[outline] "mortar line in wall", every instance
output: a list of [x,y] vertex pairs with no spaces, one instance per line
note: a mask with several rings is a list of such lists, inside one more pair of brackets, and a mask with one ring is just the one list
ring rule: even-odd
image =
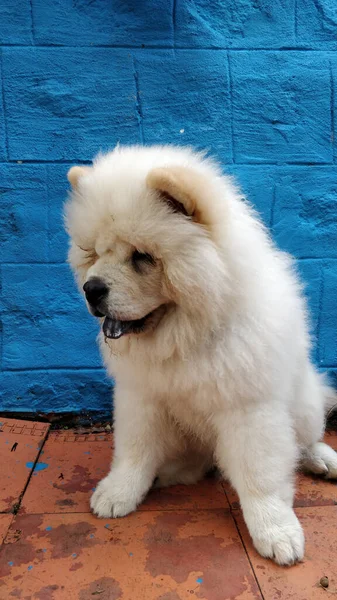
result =
[[298,36],[298,17],[297,4],[297,0],[294,0],[294,33],[295,43],[297,42]]
[[7,118],[6,103],[5,99],[4,78],[3,59],[3,55],[4,54],[0,53],[1,71],[0,75],[1,79],[1,99],[3,108],[4,118],[3,120],[4,124],[4,134],[5,142],[6,156],[8,160],[9,158],[9,146],[8,133]]
[[274,182],[272,192],[272,199],[270,215],[270,220],[269,227],[272,232],[273,232],[274,225],[274,221],[276,200],[276,186]]
[[35,33],[34,20],[33,7],[32,0],[29,0],[30,13],[31,21],[31,28],[32,44],[35,45]]
[[[26,373],[35,372],[48,373],[49,371],[54,372],[60,371],[68,373],[77,372],[81,371],[84,372],[100,372],[106,375],[105,379],[113,385],[113,380],[111,380],[106,373],[106,369],[103,367],[73,367],[67,366],[65,367],[47,367],[43,368],[39,367],[31,368],[25,367],[13,369],[5,368],[0,371],[2,374],[7,373]],[[331,369],[337,369],[337,364],[326,364],[322,363],[324,364],[319,364],[317,368],[320,370]]]
[[178,0],[172,0],[172,29],[173,43],[173,47],[174,51],[176,47],[176,20],[177,8],[177,4]]
[[79,158],[66,160],[62,159],[46,160],[28,160],[17,158],[16,160],[12,159],[5,161],[0,161],[0,164],[23,165],[45,165],[52,164],[50,165],[63,164],[70,165],[77,164],[80,160],[81,164],[91,165],[92,161],[87,159],[83,160]]
[[136,64],[136,60],[134,56],[132,56],[133,70],[133,75],[135,84],[136,92],[135,103],[136,101],[136,108],[137,118],[139,126],[139,132],[141,143],[144,146],[144,137],[143,118],[143,114],[140,94],[139,83],[139,77]]
[[321,0],[313,0],[313,3],[316,9],[319,16],[322,20],[322,22],[324,22],[328,23],[331,27],[335,28],[336,24],[335,20],[329,17],[328,12],[324,10],[324,4],[323,6]]
[[[65,261],[58,262],[47,262],[49,263],[43,262],[2,262],[2,266],[19,267],[33,266],[34,267],[51,267],[64,266],[68,266],[68,263]],[[324,260],[333,261],[337,260],[337,256],[329,256],[323,255],[325,256],[314,257],[316,256],[294,256],[295,260],[300,261],[317,261]]]
[[233,95],[233,87],[230,60],[229,52],[227,50],[226,56],[227,60],[228,80],[229,85],[230,105],[231,110],[230,119],[230,126],[231,148],[231,155],[232,163],[235,163],[236,155],[235,149],[234,132],[234,128]]
[[[265,167],[289,168],[304,167],[316,168],[323,167],[330,167],[335,168],[337,165],[333,162],[322,162],[318,163],[308,162],[286,162],[282,163],[278,162],[242,162],[236,161],[235,165],[239,167],[254,167],[258,168]],[[0,161],[0,165],[18,165],[22,166],[47,165],[55,165],[62,164],[69,165],[78,164],[79,160],[82,164],[91,165],[93,161],[87,160],[83,160],[79,159],[59,160],[58,159],[52,160],[37,160],[13,159],[5,161]],[[216,147],[214,151],[215,156],[217,154]],[[226,164],[226,159],[223,160],[224,164]]]
[[2,369],[0,373],[13,373],[24,372],[28,373],[33,372],[40,372],[44,373],[57,371],[70,372],[79,372],[77,371],[90,372],[95,371],[104,373],[105,371],[104,367],[88,367],[83,366],[79,367],[74,366],[72,367],[68,366],[52,367],[54,366],[46,366],[45,368],[37,367],[8,368]]
[[317,325],[315,329],[316,347],[316,360],[317,364],[320,364],[320,335],[321,331],[322,311],[324,292],[324,275],[323,268],[321,265],[320,272],[319,297],[318,302],[318,312]]
[[332,147],[333,161],[335,162],[336,158],[334,134],[335,128],[335,121],[334,100],[335,92],[334,87],[334,83],[332,67],[331,60],[329,60],[330,83],[330,101],[331,123],[331,139]]
[[[56,49],[60,50],[64,49],[69,50],[73,50],[77,48],[86,48],[91,49],[96,48],[117,49],[150,51],[155,50],[163,50],[165,51],[174,49],[176,50],[215,51],[255,52],[313,52],[317,52],[326,53],[326,48],[314,48],[302,46],[285,46],[280,48],[264,47],[207,46],[199,46],[165,45],[153,45],[145,47],[142,45],[106,44],[98,44],[88,45],[84,44],[68,45],[62,45],[52,44],[34,44],[34,48]],[[31,48],[33,45],[23,44],[11,44],[8,43],[0,45],[3,48]],[[335,46],[328,51],[332,51],[336,49]]]
[[47,255],[48,265],[50,262],[50,258],[51,254],[50,249],[51,244],[50,223],[51,225],[50,212],[50,197],[48,181],[49,181],[49,165],[45,165],[46,172],[45,185],[45,189],[47,204]]

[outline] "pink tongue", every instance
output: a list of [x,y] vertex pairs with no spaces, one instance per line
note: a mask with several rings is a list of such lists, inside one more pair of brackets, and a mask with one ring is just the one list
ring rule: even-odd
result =
[[104,335],[108,338],[117,339],[121,337],[132,329],[132,321],[123,321],[111,319],[110,317],[106,317],[103,323],[103,331]]

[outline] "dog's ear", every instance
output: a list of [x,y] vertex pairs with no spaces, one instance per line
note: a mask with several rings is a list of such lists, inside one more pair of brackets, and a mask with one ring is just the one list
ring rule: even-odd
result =
[[81,178],[82,177],[90,171],[90,167],[84,166],[77,166],[77,165],[70,168],[67,174],[68,181],[69,181],[73,189],[75,189],[78,187],[78,183]]
[[209,201],[209,186],[207,180],[203,175],[187,167],[174,166],[170,167],[155,168],[149,172],[146,182],[148,187],[157,191],[161,196],[176,212],[180,212],[190,217],[195,221],[208,227],[212,225],[214,216],[211,204]]

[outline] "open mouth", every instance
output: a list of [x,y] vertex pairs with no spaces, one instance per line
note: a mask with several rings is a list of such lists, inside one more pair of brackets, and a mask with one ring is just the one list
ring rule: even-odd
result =
[[105,317],[102,328],[104,334],[106,338],[114,339],[118,339],[124,335],[133,333],[134,334],[143,332],[146,326],[149,325],[154,315],[160,308],[152,311],[142,318],[135,320],[122,320],[114,319],[108,316]]

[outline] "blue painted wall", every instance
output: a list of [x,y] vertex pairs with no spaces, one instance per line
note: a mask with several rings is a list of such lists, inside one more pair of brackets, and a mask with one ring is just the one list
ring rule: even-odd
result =
[[295,254],[309,293],[313,332],[319,341],[313,356],[320,368],[337,371],[337,198],[336,141],[337,95],[337,12],[335,0],[107,0],[0,0],[1,87],[0,99],[1,321],[1,410],[42,411],[107,410],[110,404],[110,383],[106,380],[95,344],[96,324],[88,315],[65,263],[67,240],[62,228],[61,207],[67,191],[66,172],[72,162],[89,161],[99,149],[108,149],[116,143],[150,143],[171,142],[211,148],[230,172],[235,174],[263,216],[279,245]]

